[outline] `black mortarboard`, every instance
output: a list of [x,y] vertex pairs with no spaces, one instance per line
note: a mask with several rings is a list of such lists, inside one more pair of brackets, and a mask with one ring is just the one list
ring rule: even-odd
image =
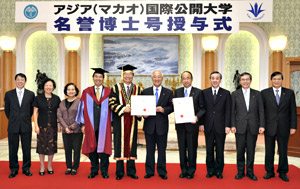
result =
[[103,75],[104,77],[104,73],[109,73],[109,72],[101,68],[90,68],[95,71],[93,72],[95,73],[99,73]]
[[137,69],[137,68],[131,65],[127,64],[127,65],[119,67],[117,68],[119,69],[123,71],[123,72],[128,71],[132,71],[136,69]]

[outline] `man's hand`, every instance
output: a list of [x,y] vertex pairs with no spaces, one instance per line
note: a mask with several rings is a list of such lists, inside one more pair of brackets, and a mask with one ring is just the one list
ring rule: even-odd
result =
[[260,127],[259,129],[259,133],[262,134],[264,133],[265,129],[266,128]]
[[126,113],[130,113],[131,112],[131,108],[127,106],[126,107],[124,111]]
[[290,129],[290,133],[291,135],[295,134],[296,130],[297,129]]
[[164,113],[164,108],[161,107],[161,106],[157,106],[159,107],[156,107],[156,112],[159,112]]
[[231,132],[235,134],[236,132],[236,127],[232,127],[231,130]]
[[204,125],[200,125],[200,132],[204,132]]

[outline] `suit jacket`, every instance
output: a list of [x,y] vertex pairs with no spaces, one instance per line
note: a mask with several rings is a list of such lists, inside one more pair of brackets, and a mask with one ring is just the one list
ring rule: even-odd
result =
[[[193,97],[194,110],[196,117],[197,115],[198,120],[196,124],[189,123],[177,124],[175,126],[176,130],[179,130],[184,129],[190,132],[199,132],[199,125],[202,124],[203,124],[203,117],[205,113],[204,102],[203,98],[203,94],[201,90],[197,88],[193,87],[192,86],[189,97]],[[176,88],[174,98],[183,97],[184,97],[184,87],[182,87],[177,89]]]
[[211,87],[204,90],[203,89],[204,104],[205,110],[206,110],[204,118],[204,126],[205,130],[203,130],[207,133],[211,132],[212,128],[214,127],[217,133],[222,134],[226,133],[225,132],[225,127],[230,127],[230,125],[231,119],[230,121],[231,113],[231,96],[229,91],[222,88],[219,88],[218,93],[216,99],[216,101],[214,101],[213,92],[212,94],[212,89]]
[[259,127],[265,127],[264,109],[262,99],[260,92],[253,89],[250,89],[249,111],[247,111],[246,103],[245,101],[243,92],[242,88],[237,90],[232,93],[232,104],[231,125],[232,127],[236,127],[236,133],[239,134],[243,134],[246,132],[247,126],[247,122],[250,129],[251,134],[255,135],[259,133]]
[[[143,129],[145,133],[149,134],[153,134],[155,129],[158,135],[163,135],[167,133],[168,132],[169,124],[168,115],[173,112],[173,105],[172,103],[173,95],[172,91],[166,88],[162,87],[157,106],[160,106],[164,108],[164,113],[158,112],[157,111],[156,116],[148,116],[150,117],[144,119],[144,125]],[[143,89],[142,95],[154,95],[153,92],[153,87],[150,87],[144,90]]]
[[[265,113],[265,119],[266,123],[265,134],[271,136],[275,136],[276,132],[283,136],[289,136],[290,134],[290,129],[297,129],[297,112],[294,91],[289,89],[285,88],[282,87],[281,95],[279,105],[277,105],[276,99],[272,87],[271,87],[262,91],[261,93],[263,101]],[[279,132],[276,131],[279,130]]]
[[34,100],[35,96],[33,92],[26,89],[25,88],[23,98],[22,100],[21,107],[20,107],[17,95],[16,89],[14,89],[7,92],[6,91],[5,98],[5,113],[8,119],[8,127],[7,131],[10,133],[19,133],[20,131],[23,133],[32,132],[32,124],[31,119],[33,112],[33,108],[32,104]]

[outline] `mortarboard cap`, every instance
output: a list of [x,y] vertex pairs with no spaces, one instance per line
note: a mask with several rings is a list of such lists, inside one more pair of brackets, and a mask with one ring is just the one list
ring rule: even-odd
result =
[[117,68],[123,71],[124,72],[128,71],[132,71],[136,69],[137,69],[137,68],[131,65],[127,64],[128,65],[125,65]]
[[103,75],[104,77],[104,73],[109,73],[109,72],[101,68],[90,68],[95,71],[93,72],[95,73],[99,73]]

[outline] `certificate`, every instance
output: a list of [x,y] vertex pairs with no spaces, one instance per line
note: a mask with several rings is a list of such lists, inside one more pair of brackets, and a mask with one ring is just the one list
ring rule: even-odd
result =
[[177,124],[184,123],[188,123],[195,122],[195,114],[194,109],[193,98],[191,97],[183,97],[181,98],[173,98],[174,111],[175,115],[175,123]]
[[136,96],[131,96],[131,115],[149,115],[151,116],[156,115],[156,97],[153,95],[134,95]]

